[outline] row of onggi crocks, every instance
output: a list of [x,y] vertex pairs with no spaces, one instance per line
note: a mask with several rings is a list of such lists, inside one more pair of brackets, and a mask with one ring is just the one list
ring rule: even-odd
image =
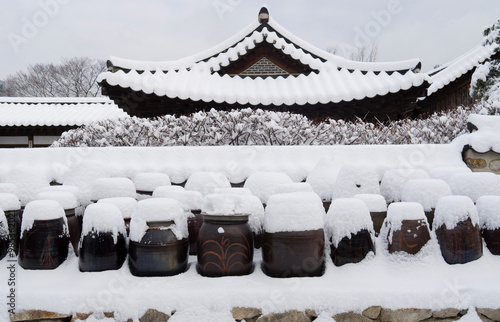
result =
[[[374,228],[366,200],[378,195],[365,195],[358,198],[341,198],[334,200],[326,217],[320,198],[312,192],[294,192],[275,194],[268,199],[265,214],[260,200],[243,189],[232,189],[202,197],[199,192],[165,186],[155,189],[156,198],[139,201],[130,209],[135,200],[129,197],[100,198],[96,204],[87,206],[83,219],[72,211],[77,205],[75,196],[62,186],[38,194],[37,199],[26,206],[19,229],[21,240],[19,262],[22,267],[39,269],[56,267],[67,257],[67,242],[71,241],[76,254],[80,253],[80,269],[86,272],[120,267],[127,255],[124,211],[132,212],[130,225],[129,266],[135,275],[144,276],[171,275],[184,270],[187,264],[187,252],[191,243],[191,254],[197,250],[199,272],[204,275],[215,276],[248,274],[252,268],[254,239],[262,239],[263,269],[270,276],[286,276],[319,275],[323,265],[324,229],[331,251],[331,257],[336,265],[361,261],[374,247]],[[462,263],[479,258],[482,253],[482,244],[476,207],[470,198],[463,196],[445,196],[438,201],[433,227],[436,232],[443,256],[448,263]],[[388,251],[416,254],[430,239],[427,219],[421,204],[404,202],[391,204],[382,229],[383,235],[388,241]],[[487,245],[498,243],[497,228],[491,229],[499,215],[500,196],[484,196],[478,200],[477,207],[484,223],[483,232]],[[204,220],[193,207],[194,203],[201,204]],[[9,223],[16,223],[15,214],[10,214]],[[103,180],[119,182],[123,177]],[[167,261],[172,267],[165,269]]]

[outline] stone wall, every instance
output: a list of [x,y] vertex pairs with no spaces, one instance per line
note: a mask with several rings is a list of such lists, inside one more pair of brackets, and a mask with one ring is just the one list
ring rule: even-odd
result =
[[[336,322],[347,322],[358,321],[362,322],[379,321],[385,321],[389,322],[396,321],[457,321],[463,316],[469,313],[468,310],[463,310],[452,308],[437,311],[433,311],[429,309],[400,309],[396,310],[386,309],[379,306],[373,306],[360,313],[350,312],[341,313],[331,316]],[[256,322],[310,322],[316,320],[320,314],[312,310],[300,311],[288,311],[280,313],[271,313],[264,315],[260,309],[256,308],[233,308],[231,313],[235,321]],[[39,321],[50,322],[54,321],[63,322],[84,321],[91,317],[95,319],[114,318],[114,312],[108,312],[99,314],[85,313],[76,313],[72,315],[67,315],[44,311],[34,310],[19,313],[11,317],[11,321]],[[139,319],[139,322],[167,322],[175,313],[174,311],[169,314],[150,309]],[[477,308],[476,313],[482,321],[500,321],[500,309],[485,309]],[[123,322],[133,322],[133,319],[129,319]]]

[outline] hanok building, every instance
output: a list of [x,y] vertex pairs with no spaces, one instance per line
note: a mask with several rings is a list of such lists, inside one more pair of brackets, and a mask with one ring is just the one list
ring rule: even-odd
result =
[[487,46],[479,46],[448,63],[438,67],[428,72],[430,86],[427,90],[427,96],[417,104],[422,112],[429,113],[444,111],[459,106],[471,106],[474,102],[474,98],[470,96],[471,79],[473,74],[478,66],[489,59],[499,59],[500,55],[496,53],[498,45],[494,44]]
[[11,147],[47,147],[60,137],[62,133],[68,130],[97,121],[127,116],[127,114],[110,100],[106,98],[88,98],[84,97],[62,98],[22,97],[0,97],[0,148]]
[[112,57],[108,62],[108,71],[100,75],[98,80],[105,94],[131,115],[142,117],[150,117],[168,114],[187,114],[201,110],[215,109],[224,110],[249,107],[278,111],[288,111],[302,114],[314,119],[320,119],[328,117],[350,119],[356,116],[382,120],[400,118],[414,114],[418,97],[425,96],[428,85],[426,74],[420,72],[421,64],[418,59],[398,62],[381,63],[352,61],[323,51],[298,38],[271,18],[265,6],[260,12],[257,20],[230,39],[202,53],[175,61],[157,62],[135,61]]

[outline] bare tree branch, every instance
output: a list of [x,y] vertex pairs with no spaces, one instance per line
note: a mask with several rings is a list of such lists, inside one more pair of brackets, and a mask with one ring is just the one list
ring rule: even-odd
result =
[[5,88],[2,94],[6,96],[33,97],[90,97],[100,96],[100,89],[96,82],[98,75],[106,69],[104,60],[95,60],[85,57],[75,57],[62,60],[61,64],[56,65],[52,64],[41,64],[29,65],[26,71],[19,71],[14,74],[8,76],[5,81]]

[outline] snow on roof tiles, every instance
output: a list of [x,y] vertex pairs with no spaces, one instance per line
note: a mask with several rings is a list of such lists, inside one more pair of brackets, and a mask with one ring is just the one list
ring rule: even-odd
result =
[[96,121],[126,116],[127,114],[110,100],[101,98],[59,98],[17,97],[13,98],[9,97],[2,97],[0,100],[0,126],[81,126]]
[[441,66],[426,73],[430,76],[429,81],[431,84],[428,90],[428,96],[436,92],[445,86],[454,81],[471,70],[490,57],[494,52],[498,45],[494,44],[489,46],[479,46],[450,62],[444,66]]
[[150,94],[154,93],[159,96],[166,96],[170,98],[190,99],[197,101],[224,103],[275,105],[311,104],[358,100],[368,97],[381,96],[422,85],[426,79],[426,75],[409,71],[404,74],[397,72],[390,75],[385,72],[376,73],[370,72],[364,74],[358,70],[351,73],[345,69],[333,69],[329,72],[312,73],[307,76],[303,75],[287,78],[261,78],[253,79],[224,75],[205,73],[200,73],[185,70],[164,72],[158,71],[153,74],[149,70],[139,75],[134,69],[126,74],[123,70],[101,74],[99,81],[105,80],[110,86],[118,86]]
[[[110,58],[110,70],[100,75],[97,82],[105,81],[112,86],[117,86],[160,96],[198,101],[234,104],[232,103],[259,105],[298,105],[347,101],[391,93],[421,85],[428,79],[425,74],[412,71],[419,69],[420,63],[418,59],[398,62],[380,63],[352,61],[323,51],[298,38],[270,18],[265,25],[255,21],[234,36],[222,43],[201,53],[175,61],[159,62],[135,61],[114,57]],[[252,79],[238,76],[218,75],[217,71],[235,61],[262,42],[268,42],[274,47],[317,72],[306,75],[302,74],[296,77],[258,78]]]

